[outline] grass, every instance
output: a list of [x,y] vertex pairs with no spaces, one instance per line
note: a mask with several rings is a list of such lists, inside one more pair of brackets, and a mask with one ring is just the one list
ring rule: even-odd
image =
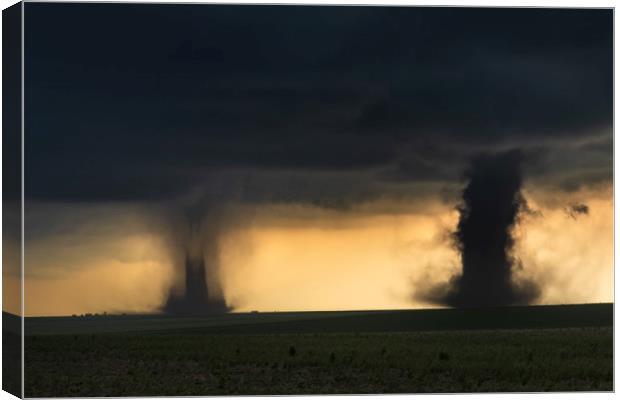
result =
[[176,395],[363,393],[403,393],[444,392],[612,390],[612,328],[577,328],[572,329],[538,330],[469,331],[366,334],[202,335],[80,335],[34,336],[26,338],[26,396],[33,397]]
[[21,397],[21,335],[3,330],[2,335],[2,390],[6,391],[18,397]]
[[21,397],[21,364],[22,360],[21,353],[22,344],[21,335],[21,318],[17,316],[3,312],[2,321],[2,390],[6,391],[18,397]]
[[541,391],[613,391],[613,349],[612,304],[602,305],[487,309],[324,313],[239,314],[216,317],[182,318],[151,316],[104,317],[97,319],[33,319],[26,319],[25,388],[27,397],[78,396],[103,396],[264,394],[498,392]]

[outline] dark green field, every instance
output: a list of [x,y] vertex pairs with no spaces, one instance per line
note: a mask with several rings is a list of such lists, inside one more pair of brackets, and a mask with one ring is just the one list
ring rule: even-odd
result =
[[22,345],[21,334],[21,319],[17,316],[3,312],[2,325],[2,390],[6,391],[18,397],[21,397],[21,363],[22,359],[21,352]]
[[613,304],[592,305],[515,307],[482,309],[442,310],[232,314],[208,317],[115,316],[26,319],[25,389],[27,397],[74,396],[264,394],[469,392],[508,391],[613,391]]

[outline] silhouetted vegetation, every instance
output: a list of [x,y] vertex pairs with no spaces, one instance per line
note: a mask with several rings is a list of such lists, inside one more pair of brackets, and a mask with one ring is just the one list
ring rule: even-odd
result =
[[[79,335],[77,340],[67,335],[26,337],[26,395],[30,397],[71,396],[208,395],[238,394],[385,393],[524,391],[612,390],[612,328],[580,328],[573,329],[512,331],[426,332],[410,333],[366,334],[218,335],[185,334],[151,335],[121,334],[99,335]],[[378,357],[377,349],[387,340],[390,350]],[[282,345],[294,340],[295,347]]]
[[[506,308],[501,310],[437,310],[404,312],[243,314],[206,318],[147,316],[108,317],[100,325],[95,318],[26,319],[26,333],[64,333],[26,335],[25,389],[27,397],[78,396],[212,395],[356,393],[491,392],[502,391],[610,391],[613,387],[613,338],[611,304],[587,306]],[[102,327],[115,328],[117,333],[94,333]],[[442,325],[442,331],[427,330]],[[481,324],[495,329],[480,329]],[[468,323],[473,329],[462,329]]]

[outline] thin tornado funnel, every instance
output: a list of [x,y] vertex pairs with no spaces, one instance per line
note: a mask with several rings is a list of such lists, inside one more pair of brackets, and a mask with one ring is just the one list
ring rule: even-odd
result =
[[205,265],[203,259],[192,259],[188,257],[184,268],[185,278],[185,290],[182,294],[178,294],[171,291],[164,307],[163,311],[171,314],[178,314],[195,315],[223,313],[229,311],[224,301],[220,299],[209,297],[207,282],[207,275]]
[[216,225],[216,222],[205,217],[195,210],[191,210],[181,224],[186,227],[175,234],[180,237],[181,243],[177,243],[182,255],[182,263],[177,270],[183,275],[180,280],[184,282],[184,287],[182,291],[170,290],[168,297],[162,309],[164,313],[175,314],[195,315],[223,313],[230,311],[224,300],[209,291],[209,282],[215,278],[213,274],[215,265],[206,265],[207,260],[216,263],[217,255],[217,248],[216,243],[218,238],[215,229],[208,229],[210,225]]

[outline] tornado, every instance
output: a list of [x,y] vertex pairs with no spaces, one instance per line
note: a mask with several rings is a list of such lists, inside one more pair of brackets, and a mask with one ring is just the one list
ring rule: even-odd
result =
[[518,263],[512,253],[514,242],[512,233],[520,212],[528,208],[521,193],[522,179],[521,167],[523,160],[522,151],[514,150],[500,153],[480,155],[472,160],[465,174],[468,182],[462,193],[461,203],[457,207],[459,214],[459,222],[453,236],[461,258],[462,270],[440,289],[433,290],[434,301],[453,307],[481,307],[529,304],[539,296],[539,287],[531,281],[523,281],[518,284],[514,281],[513,272]]
[[203,259],[192,259],[187,257],[183,271],[185,275],[185,290],[180,293],[170,290],[166,303],[163,308],[164,313],[179,315],[195,315],[218,314],[230,311],[225,302],[221,299],[210,296],[207,283],[207,271]]
[[215,265],[207,265],[217,263],[217,251],[218,229],[219,221],[215,217],[193,210],[188,210],[172,232],[176,240],[171,240],[174,252],[181,255],[180,264],[175,269],[176,273],[181,275],[178,280],[184,284],[182,288],[170,288],[167,298],[161,309],[165,314],[186,315],[195,315],[218,314],[230,311],[224,300],[217,294],[210,293],[209,286],[214,287],[219,284],[218,279],[214,274],[217,269]]

